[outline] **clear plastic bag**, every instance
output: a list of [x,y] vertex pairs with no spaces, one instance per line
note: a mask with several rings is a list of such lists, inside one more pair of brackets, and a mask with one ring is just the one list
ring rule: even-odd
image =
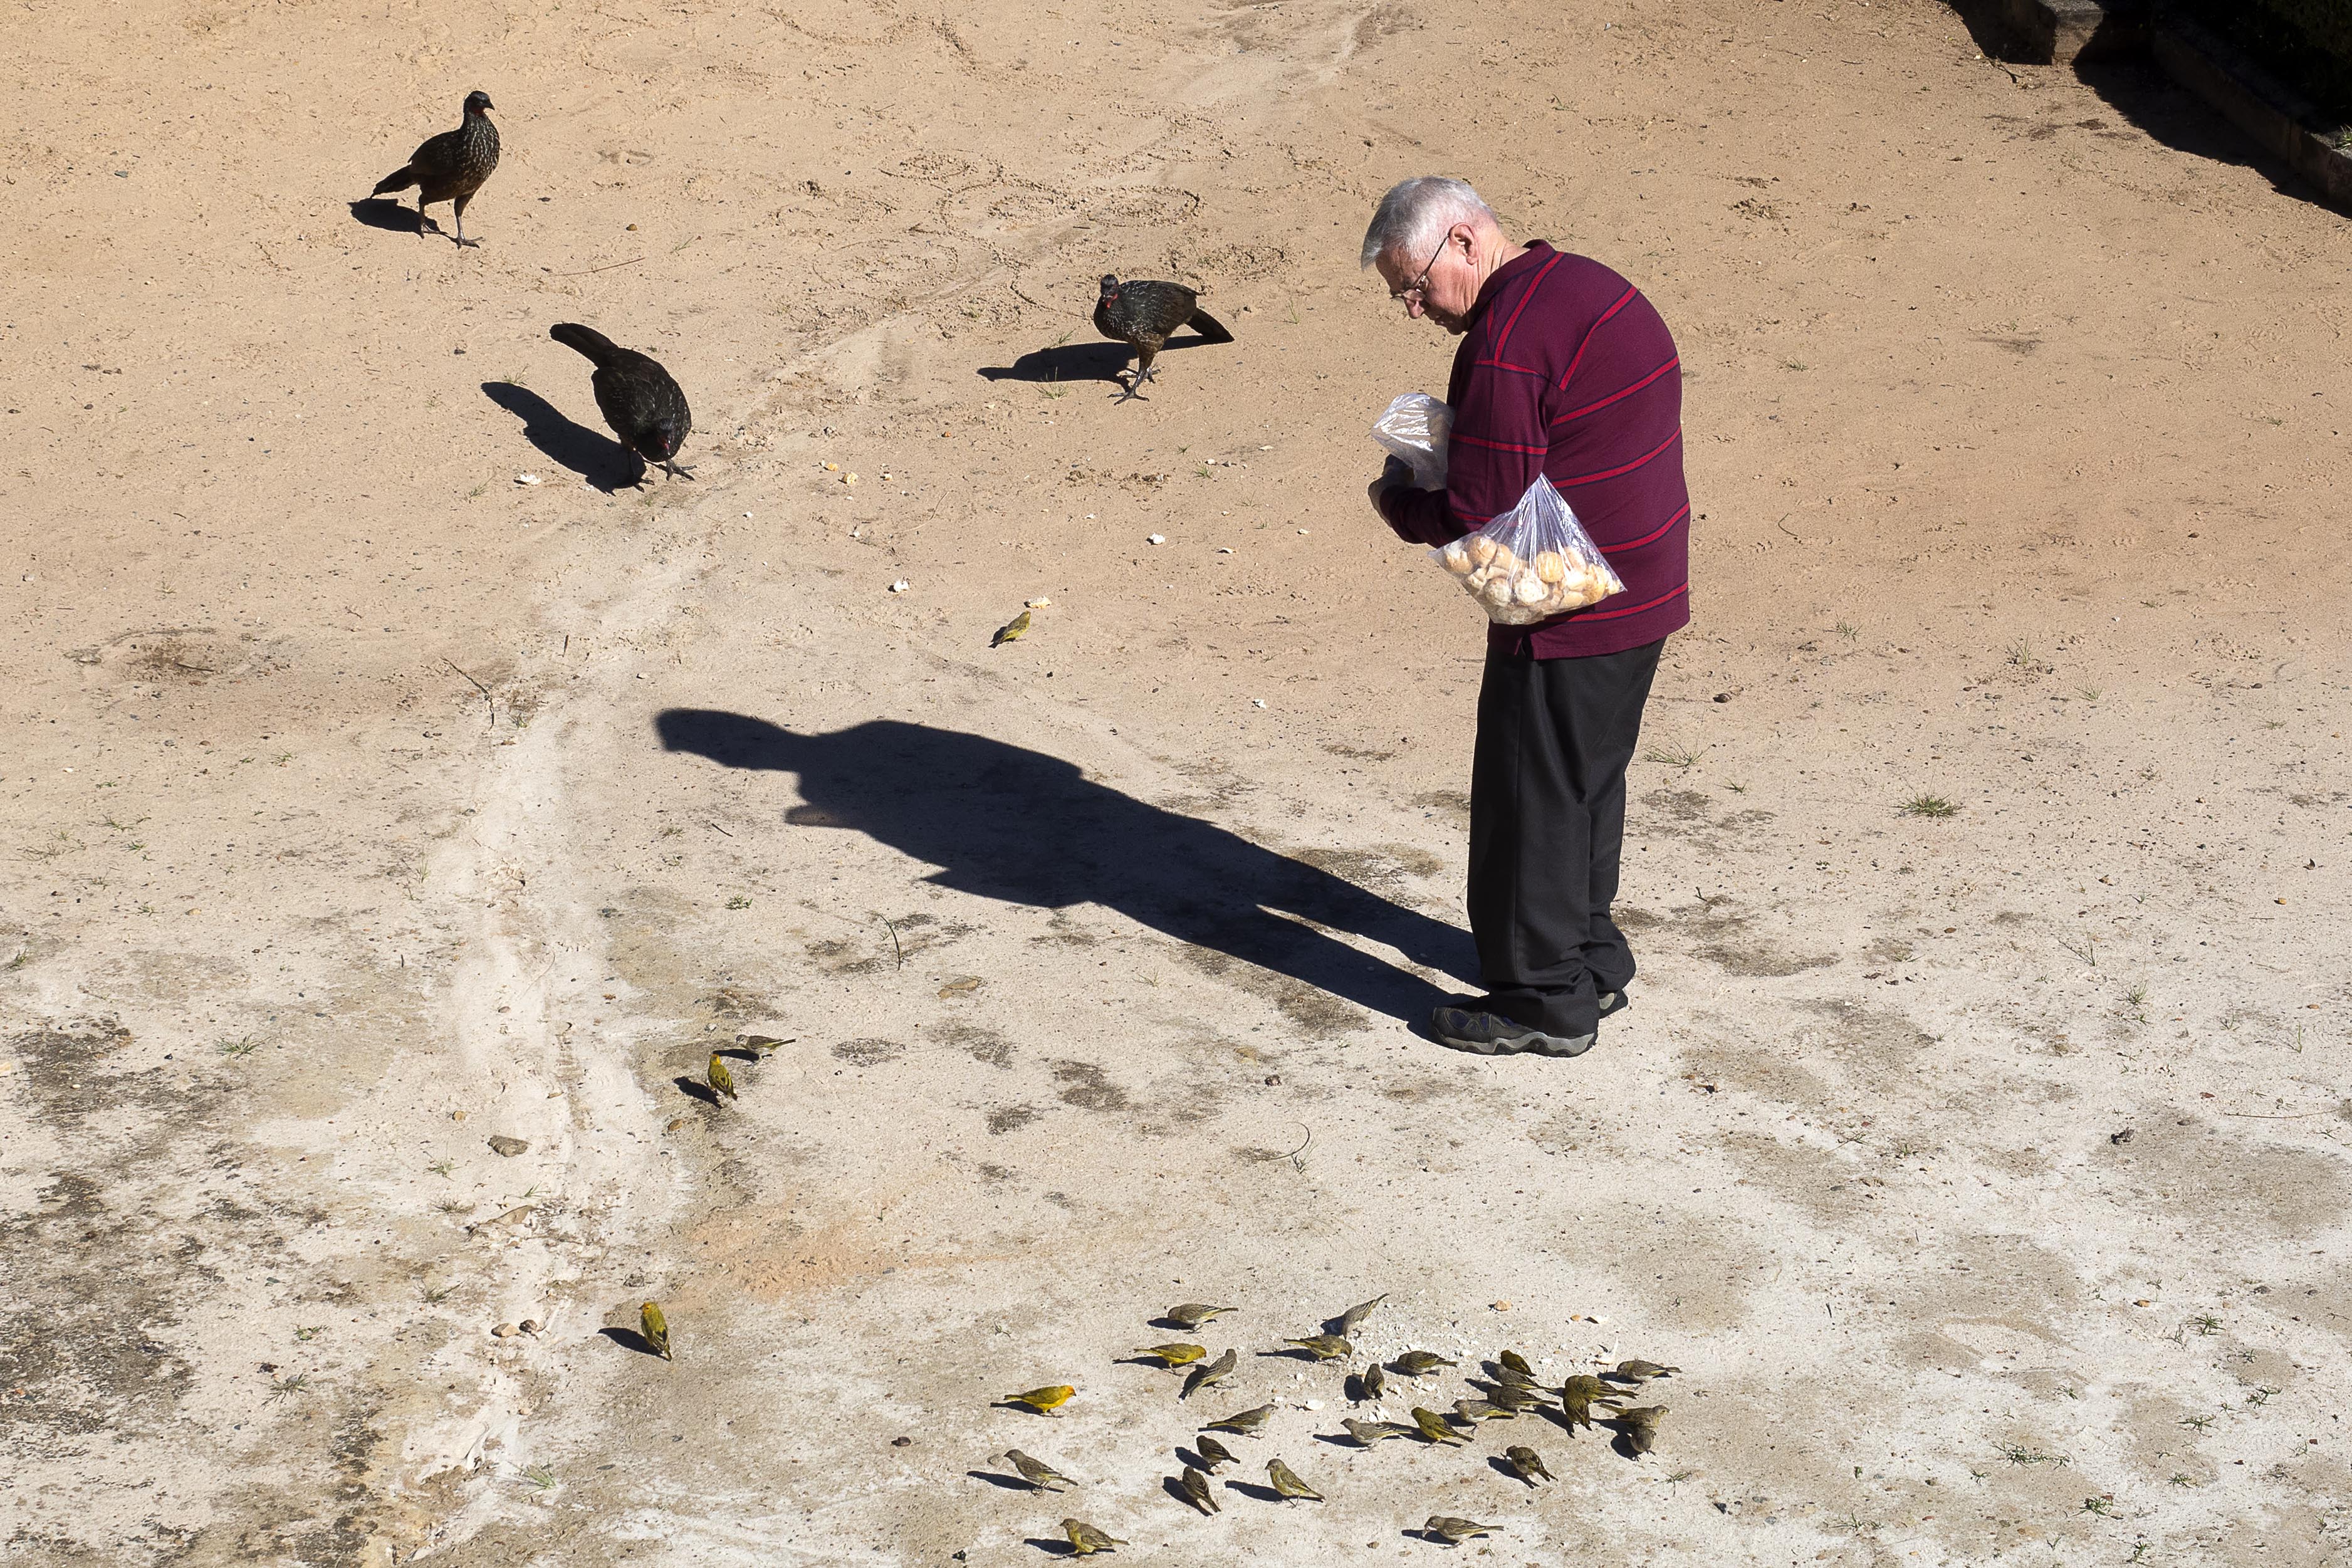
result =
[[1375,441],[1412,468],[1415,487],[1426,490],[1440,490],[1445,488],[1452,412],[1449,405],[1423,393],[1409,393],[1396,397],[1371,427]]
[[1494,623],[1525,626],[1591,605],[1625,587],[1557,489],[1539,473],[1518,504],[1481,529],[1429,553],[1479,602]]

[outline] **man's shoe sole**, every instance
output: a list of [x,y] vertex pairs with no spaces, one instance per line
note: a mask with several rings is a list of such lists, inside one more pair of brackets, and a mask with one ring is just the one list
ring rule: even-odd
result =
[[1528,1035],[1510,1038],[1475,1040],[1439,1033],[1440,1042],[1451,1048],[1488,1057],[1510,1056],[1528,1054],[1556,1058],[1571,1058],[1585,1054],[1595,1042],[1597,1036],[1560,1037],[1532,1032]]

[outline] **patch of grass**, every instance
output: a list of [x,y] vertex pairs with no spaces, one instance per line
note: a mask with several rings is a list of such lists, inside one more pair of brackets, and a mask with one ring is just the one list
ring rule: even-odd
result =
[[1860,628],[1853,623],[1842,620],[1833,626],[1835,634],[1849,641],[1857,640],[1860,635]]
[[2143,983],[2133,984],[2125,994],[2124,1000],[2136,1021],[2144,1024],[2148,1021],[2145,1007],[2148,993],[2147,986]]
[[488,483],[484,482],[474,487],[468,493],[468,499],[478,499],[486,493],[488,488]]
[[729,898],[725,908],[731,910],[749,909],[753,901],[748,897],[740,894]]
[[446,1178],[453,1173],[455,1162],[450,1158],[445,1158],[433,1163],[427,1168],[430,1173]]
[[553,1472],[544,1465],[528,1467],[520,1472],[520,1479],[535,1489],[542,1491],[553,1489],[558,1483]]
[[448,1299],[454,1292],[455,1286],[435,1287],[423,1288],[421,1291],[422,1300],[428,1305],[437,1305]]
[[2210,1428],[2215,1418],[2210,1415],[2189,1415],[2179,1419],[2179,1424],[2190,1428],[2201,1434]]
[[497,378],[500,383],[520,388],[527,388],[528,384],[524,377],[519,374],[509,374]]
[[1036,388],[1040,395],[1049,399],[1059,399],[1067,395],[1069,389],[1058,384],[1058,370],[1055,370],[1049,384],[1036,384]]
[[2247,1396],[2246,1406],[2249,1410],[2260,1409],[2265,1405],[2271,1397],[2274,1396],[2281,1390],[2265,1386],[2259,1387]]
[[2085,1498],[2082,1505],[2083,1510],[2103,1517],[2112,1516],[2116,1510],[2115,1501],[2111,1496],[2102,1494]]
[[2011,1465],[2027,1467],[2048,1463],[2064,1465],[2069,1463],[2063,1457],[2048,1453],[2020,1444],[1997,1444],[1996,1452]]
[[323,1331],[323,1326],[300,1326],[293,1331],[295,1339],[299,1342],[309,1342]]
[[2077,696],[2085,702],[2095,702],[2101,698],[2103,689],[2095,686],[2084,686],[2077,688]]
[[221,1042],[218,1047],[218,1053],[225,1058],[240,1058],[250,1054],[258,1048],[258,1042],[249,1036]]
[[1699,752],[1695,750],[1669,745],[1660,745],[1652,748],[1644,753],[1644,760],[1683,769],[1692,767],[1699,759]]
[[269,1400],[273,1401],[295,1394],[310,1392],[309,1373],[296,1373],[286,1376],[272,1379]]
[[2195,1488],[2200,1484],[2192,1477],[2185,1473],[2175,1473],[2169,1479],[2169,1484],[2175,1487],[2191,1489]]
[[683,831],[682,826],[671,825],[660,828],[659,837],[667,837],[680,835]]
[[1804,372],[1810,369],[1809,363],[1795,360],[1787,360],[1782,362],[1783,368],[1794,372]]
[[1957,815],[1958,808],[1957,805],[1946,797],[1934,795],[1919,795],[1909,798],[1898,806],[1898,813],[1902,816],[1939,819],[1948,818]]
[[2210,1336],[2219,1331],[2222,1325],[2222,1320],[2213,1314],[2200,1314],[2191,1320],[2191,1325],[2200,1337]]
[[471,1203],[455,1198],[445,1198],[436,1201],[433,1205],[436,1211],[446,1215],[457,1215],[469,1213],[473,1206]]

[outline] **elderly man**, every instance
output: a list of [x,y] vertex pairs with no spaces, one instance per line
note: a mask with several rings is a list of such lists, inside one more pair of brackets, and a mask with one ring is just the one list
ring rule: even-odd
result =
[[1688,498],[1683,472],[1678,354],[1663,320],[1637,289],[1605,266],[1535,241],[1514,245],[1475,190],[1458,180],[1425,176],[1398,184],[1381,201],[1363,242],[1361,264],[1377,269],[1405,310],[1461,337],[1446,398],[1454,412],[1446,489],[1423,491],[1394,459],[1370,490],[1379,514],[1403,539],[1441,546],[1513,508],[1539,472],[1549,476],[1627,586],[1594,605],[1528,626],[1491,626],[1473,761],[1468,909],[1487,996],[1436,1009],[1432,1028],[1446,1046],[1483,1054],[1581,1055],[1596,1039],[1599,1019],[1624,1006],[1634,959],[1611,912],[1619,880],[1627,769],[1664,637],[1686,625]]

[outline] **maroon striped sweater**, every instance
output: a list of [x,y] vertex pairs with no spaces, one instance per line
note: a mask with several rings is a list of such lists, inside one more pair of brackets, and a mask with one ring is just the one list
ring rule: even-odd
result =
[[1407,540],[1441,546],[1515,506],[1539,470],[1549,475],[1627,587],[1591,607],[1527,626],[1490,626],[1490,650],[1540,658],[1603,655],[1653,643],[1687,625],[1687,542],[1691,508],[1684,476],[1679,359],[1667,327],[1640,291],[1606,266],[1536,242],[1489,277],[1480,292],[1454,363],[1447,399],[1454,413],[1446,490],[1429,492],[1403,485],[1383,492],[1380,508],[1394,531]]

